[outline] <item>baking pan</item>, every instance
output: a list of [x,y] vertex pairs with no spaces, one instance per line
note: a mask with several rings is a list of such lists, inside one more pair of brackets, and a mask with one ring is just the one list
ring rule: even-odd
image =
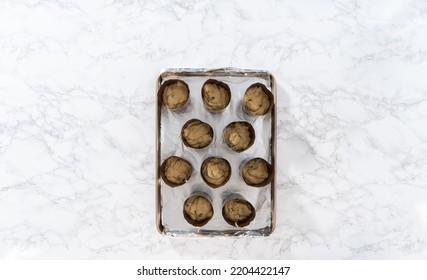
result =
[[[196,236],[267,236],[274,231],[276,216],[276,116],[276,86],[274,76],[268,71],[231,68],[205,69],[173,68],[162,71],[157,79],[156,92],[157,96],[156,131],[156,216],[157,229],[163,235],[191,237]],[[226,221],[221,214],[224,201],[231,196],[237,196],[242,197],[252,204],[255,209],[255,217],[251,223],[242,227],[234,226]],[[243,121],[250,123],[255,131],[255,140],[252,147],[242,152],[236,152],[229,148],[223,138],[223,131],[228,123]],[[183,204],[193,193],[202,193],[211,200],[214,215],[205,225],[198,227],[187,222],[183,214]],[[231,101],[225,109],[217,113],[209,112],[203,105],[201,90],[204,83],[211,78],[228,85],[231,92]],[[209,124],[214,129],[213,142],[207,147],[200,149],[196,149],[186,146],[181,139],[181,128],[190,119],[198,119]],[[247,113],[242,104],[245,91],[252,85],[257,83],[261,84],[272,93],[272,104],[269,113],[263,116],[253,116]],[[205,159],[212,156],[225,158],[231,165],[231,176],[225,185],[217,188],[210,187],[202,178],[200,170],[202,164]],[[193,169],[191,177],[185,184],[175,187],[168,186],[162,178],[162,162],[171,155],[181,157],[189,161]],[[241,175],[241,164],[249,159],[260,157],[270,163],[272,172],[271,183],[261,187],[255,187],[247,185]],[[159,91],[164,84],[168,84],[172,80],[180,80],[185,82],[189,90],[189,99],[184,107],[179,110],[172,110],[164,107]]]

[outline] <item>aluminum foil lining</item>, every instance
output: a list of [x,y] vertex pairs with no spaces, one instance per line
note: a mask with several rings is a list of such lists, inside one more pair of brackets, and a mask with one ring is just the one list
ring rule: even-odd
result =
[[[250,85],[258,82],[264,84],[273,94],[276,103],[275,81],[270,72],[229,68],[220,69],[166,69],[158,76],[157,91],[162,83],[170,79],[180,79],[188,84],[190,92],[190,99],[185,108],[179,112],[173,111],[162,105],[159,97],[157,101],[157,174],[156,182],[157,194],[157,228],[163,234],[174,236],[267,236],[274,230],[275,216],[275,107],[275,103],[268,115],[253,117],[244,112],[242,106],[243,97],[246,90]],[[243,197],[253,205],[256,211],[255,219],[247,226],[242,228],[234,227],[226,223],[222,215],[223,202],[228,196],[237,194]],[[188,223],[183,217],[183,204],[188,197],[197,192],[203,192],[210,197],[215,212],[212,218],[204,227],[196,227]],[[231,101],[227,108],[219,113],[212,113],[204,108],[201,93],[202,84],[209,79],[215,79],[225,83],[231,88]],[[230,123],[235,121],[246,121],[253,125],[256,137],[254,144],[247,150],[240,153],[233,151],[228,147],[223,138],[223,130]],[[260,157],[266,160],[272,165],[273,179],[271,183],[261,188],[248,186],[241,177],[239,167],[244,160]],[[187,159],[193,167],[193,172],[191,177],[184,185],[173,188],[167,185],[160,177],[160,166],[165,159],[173,155]],[[208,147],[201,149],[194,149],[184,145],[181,138],[181,130],[184,123],[193,118],[198,119],[209,124],[214,130],[214,140]],[[231,165],[232,173],[228,182],[223,186],[215,189],[208,186],[201,177],[200,170],[203,160],[212,156],[225,158]]]

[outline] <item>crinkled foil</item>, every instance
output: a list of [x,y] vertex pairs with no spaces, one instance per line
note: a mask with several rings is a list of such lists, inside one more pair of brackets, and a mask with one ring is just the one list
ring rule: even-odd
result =
[[[181,79],[188,84],[190,91],[190,101],[185,109],[180,112],[174,112],[163,106],[159,97],[157,99],[157,162],[156,189],[157,209],[156,218],[159,232],[166,235],[175,236],[267,236],[273,231],[275,222],[275,122],[276,108],[275,103],[270,113],[264,116],[253,117],[248,115],[243,111],[242,104],[243,97],[247,88],[254,83],[263,83],[274,95],[274,104],[276,101],[276,90],[274,78],[269,72],[263,71],[230,68],[212,69],[187,69],[166,69],[160,75],[157,81],[157,91],[163,82],[170,79]],[[234,227],[226,223],[222,215],[222,208],[224,199],[231,194],[237,194],[242,196],[256,208],[256,217],[248,226],[241,228]],[[212,219],[203,227],[194,227],[185,220],[183,214],[183,205],[186,199],[195,192],[204,192],[211,198],[214,211]],[[231,100],[229,106],[220,113],[211,113],[204,108],[201,93],[201,88],[206,79],[214,79],[227,83],[231,90]],[[165,159],[173,155],[182,157],[188,160],[193,166],[193,173],[188,182],[181,186],[173,188],[164,183],[160,176],[160,166]],[[272,165],[273,173],[273,179],[271,183],[263,187],[257,188],[246,185],[240,174],[240,165],[245,159],[260,157],[266,160]],[[223,130],[230,123],[235,121],[246,121],[252,124],[256,135],[255,141],[252,147],[241,153],[234,152],[228,147],[223,139]],[[183,124],[192,118],[196,118],[211,125],[214,131],[214,140],[208,147],[201,149],[195,149],[185,146],[181,139],[181,131]],[[200,168],[203,160],[212,156],[225,158],[231,165],[232,173],[229,181],[224,186],[214,189],[208,186],[203,180],[200,173]]]

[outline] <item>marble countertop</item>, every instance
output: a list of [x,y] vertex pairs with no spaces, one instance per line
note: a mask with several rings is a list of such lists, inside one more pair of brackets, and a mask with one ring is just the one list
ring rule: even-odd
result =
[[[359,1],[355,0],[309,1],[148,1],[140,0],[76,1],[5,0],[0,2],[0,258],[7,259],[165,259],[241,259],[248,258],[273,259],[427,259],[427,2],[422,0],[404,1]],[[160,236],[155,227],[154,149],[155,81],[161,69],[169,67],[199,67],[216,68],[225,66],[269,70],[276,76],[278,87],[278,187],[277,228],[271,236],[264,238],[223,239],[173,238]]]

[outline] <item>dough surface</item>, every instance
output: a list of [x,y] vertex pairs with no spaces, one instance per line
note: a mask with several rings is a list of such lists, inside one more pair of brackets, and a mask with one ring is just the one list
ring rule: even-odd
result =
[[224,206],[224,212],[227,218],[231,220],[231,221],[238,222],[243,221],[249,217],[252,213],[252,209],[249,204],[248,202],[242,200],[236,199],[230,199]]
[[165,87],[163,91],[162,101],[165,106],[171,109],[175,109],[180,107],[184,105],[188,99],[189,95],[189,92],[186,86],[183,82],[179,81],[176,81],[178,82],[172,84]]
[[244,96],[244,105],[249,112],[255,115],[263,115],[267,113],[269,109],[270,105],[270,101],[268,96],[260,86],[255,86],[248,89]]
[[194,221],[203,221],[212,217],[213,215],[213,209],[211,203],[204,197],[195,195],[187,199],[184,206],[184,210],[189,217]]
[[194,120],[186,125],[183,129],[182,135],[188,145],[194,148],[202,148],[208,146],[212,142],[213,138],[213,133],[212,129],[209,125],[198,120]]
[[191,177],[192,169],[191,165],[187,162],[184,160],[178,157],[173,156],[169,158],[168,158],[165,165],[164,170],[164,174],[167,180],[175,184],[182,184],[186,182]]
[[242,172],[243,176],[245,180],[246,181],[252,184],[259,184],[265,181],[269,176],[268,166],[266,162],[259,158],[255,158],[257,159],[252,159],[247,162],[244,166]]
[[230,101],[230,95],[228,91],[223,87],[219,85],[211,83],[208,84],[205,84],[203,88],[203,101],[206,107],[210,110],[214,111],[218,111],[223,109],[226,108]]
[[219,186],[225,183],[225,181],[229,179],[230,173],[230,167],[226,160],[225,160],[221,158],[209,158],[203,163],[202,168],[202,175],[205,180],[209,183],[216,186]]
[[252,137],[248,124],[241,122],[236,122],[238,123],[231,124],[227,126],[224,132],[224,137],[227,143],[230,147],[231,148],[236,151],[239,151],[247,149],[250,145],[252,138]]

